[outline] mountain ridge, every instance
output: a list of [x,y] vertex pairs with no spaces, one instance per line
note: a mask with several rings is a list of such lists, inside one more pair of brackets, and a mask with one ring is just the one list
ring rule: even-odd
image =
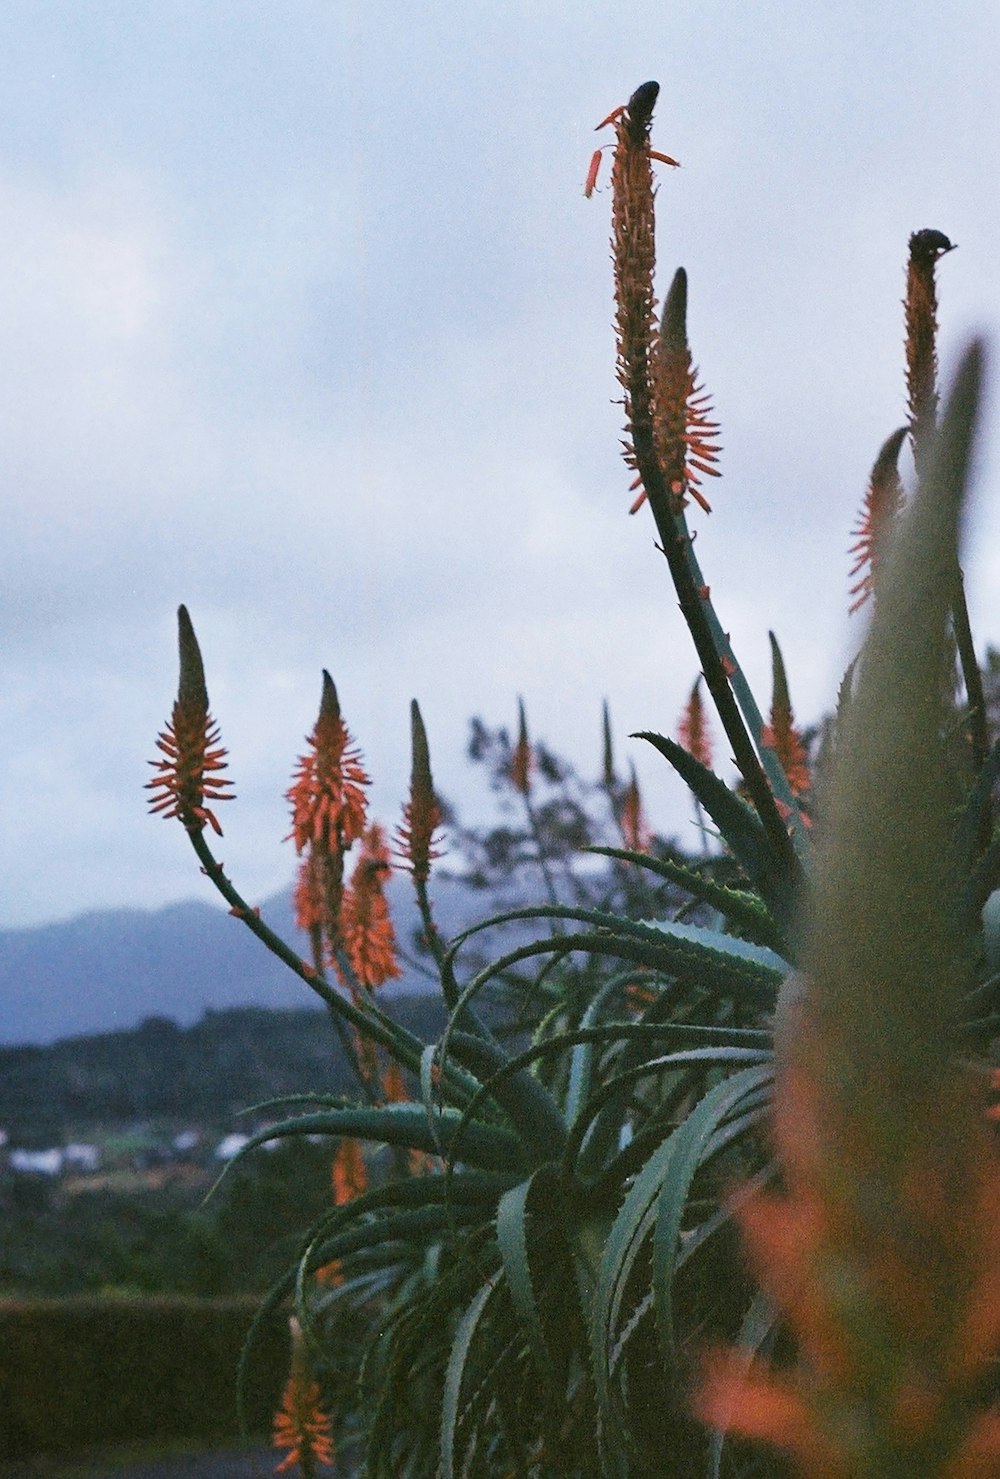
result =
[[[64,1038],[133,1029],[149,1016],[163,1016],[189,1028],[207,1012],[239,1007],[291,1008],[314,1005],[312,993],[225,910],[194,898],[151,909],[124,907],[89,911],[61,922],[0,931],[0,1045],[46,1045]],[[503,906],[494,894],[475,888],[458,877],[441,876],[435,883],[434,912],[443,933],[449,936]],[[397,873],[387,882],[389,902],[403,956],[415,956],[412,943],[421,926],[410,879]],[[287,941],[308,954],[306,938],[295,926],[290,887],[262,902],[261,916]],[[392,994],[434,991],[436,984],[413,963],[401,958],[403,977],[382,989]]]

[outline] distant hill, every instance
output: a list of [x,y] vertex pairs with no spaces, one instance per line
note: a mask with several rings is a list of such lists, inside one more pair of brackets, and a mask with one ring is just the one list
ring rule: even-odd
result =
[[[46,1046],[0,1046],[0,1125],[17,1143],[58,1144],[69,1126],[126,1124],[154,1120],[182,1120],[195,1124],[225,1124],[251,1105],[289,1093],[330,1092],[357,1095],[357,1086],[346,1065],[333,1027],[324,1010],[237,1008],[206,1012],[195,1025],[184,1028],[161,1016],[150,1016],[135,1029],[66,1038]],[[435,1041],[447,1020],[438,996],[398,995],[388,1005],[392,1015],[423,1041]]]
[[[134,1028],[150,1016],[163,1016],[186,1028],[207,1012],[239,1007],[299,1008],[314,1002],[307,989],[223,908],[192,901],[151,911],[128,909],[91,912],[67,921],[25,929],[0,930],[0,1044],[47,1044],[66,1037]],[[456,879],[439,878],[434,888],[435,913],[443,933],[452,934],[499,908],[491,896]],[[407,948],[420,926],[409,878],[395,874],[388,885],[398,937]],[[287,940],[307,949],[304,937],[295,930],[290,890],[263,903],[262,917]],[[416,969],[406,969],[402,980],[391,985],[392,994],[431,991],[436,984]]]

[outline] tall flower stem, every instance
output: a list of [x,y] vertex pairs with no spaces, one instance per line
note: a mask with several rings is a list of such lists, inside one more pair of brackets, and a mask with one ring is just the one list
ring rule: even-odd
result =
[[[213,855],[201,831],[187,833],[204,872],[230,907],[231,912],[279,959],[293,971],[324,1003],[333,1014],[382,1047],[398,1062],[415,1074],[419,1074],[425,1043],[383,1013],[366,993],[364,1010],[336,991],[314,967],[305,961],[274,931],[260,917],[241,895],[224,872],[223,866]],[[461,1071],[445,1065],[443,1077],[449,1091],[459,1102],[466,1103],[478,1087]]]
[[396,834],[397,857],[412,878],[425,941],[439,970],[443,969],[447,948],[434,919],[427,887],[432,863],[440,854],[438,830],[441,820],[441,809],[434,790],[428,741],[424,723],[417,700],[411,701],[411,774],[410,797],[404,808],[404,815]]
[[[644,485],[683,617],[691,635],[705,680],[737,765],[773,848],[793,877],[801,877],[799,850],[804,849],[800,814],[778,760],[763,744],[759,759],[750,736],[751,728],[759,736],[764,722],[709,597],[683,513],[675,508],[676,500],[668,490],[655,451],[651,423],[637,422],[633,411],[632,432],[636,466]],[[788,808],[787,822],[794,828],[791,837],[775,796]],[[742,710],[744,703],[749,717],[745,722]]]
[[804,862],[809,857],[810,844],[802,813],[779,758],[774,749],[764,741],[765,724],[754,695],[711,601],[697,557],[683,510],[673,515],[678,537],[686,540],[685,555],[691,581],[694,585],[719,663],[736,699],[737,704],[760,754],[760,761],[773,795],[777,799],[780,816],[791,835],[793,845],[800,860]]
[[[956,247],[940,230],[924,229],[910,235],[905,305],[906,341],[906,370],[912,450],[918,477],[922,482],[929,470],[937,421],[939,398],[938,387],[936,266],[939,259]],[[956,564],[953,577],[952,623],[969,709],[970,740],[977,769],[984,763],[989,746],[985,701],[980,670],[975,653],[961,570]]]
[[989,749],[989,737],[986,712],[986,705],[981,673],[976,655],[964,587],[964,579],[961,570],[956,568],[954,575],[954,594],[952,602],[952,623],[968,704],[969,731],[974,765],[978,772],[986,760]]
[[[759,741],[764,724],[709,598],[683,514],[687,454],[686,425],[670,437],[676,476],[667,477],[657,435],[651,367],[654,342],[655,213],[650,126],[659,87],[651,81],[638,88],[616,119],[616,139],[612,178],[613,208],[612,233],[618,350],[617,374],[624,391],[624,406],[630,440],[625,449],[627,462],[634,467],[648,499],[683,617],[692,636],[704,677],[750,797],[778,859],[796,884],[801,878],[800,852],[806,850],[798,809],[778,760]],[[686,344],[686,276],[679,271],[668,296],[656,352]],[[750,730],[754,732],[762,752],[759,759]]]

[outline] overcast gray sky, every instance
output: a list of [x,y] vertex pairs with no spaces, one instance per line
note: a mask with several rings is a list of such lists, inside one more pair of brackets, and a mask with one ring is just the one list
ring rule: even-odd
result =
[[[147,817],[141,785],[176,688],[175,606],[186,601],[195,621],[240,800],[223,810],[226,867],[254,898],[284,885],[293,871],[283,790],[315,715],[325,665],[375,778],[374,809],[394,824],[408,777],[408,699],[421,698],[440,790],[472,807],[478,784],[462,757],[469,715],[510,723],[523,693],[533,729],[589,770],[597,767],[600,698],[609,696],[621,754],[639,758],[653,820],[686,836],[686,805],[662,762],[625,738],[635,728],[672,729],[697,668],[645,516],[630,519],[613,369],[607,193],[581,197],[596,122],[648,77],[661,81],[653,143],[682,161],[658,192],[661,283],[682,263],[689,269],[691,343],[723,425],[724,461],[711,518],[697,517],[700,554],[721,615],[749,672],[766,689],[769,626],[782,638],[799,718],[814,719],[830,704],[848,647],[846,547],[876,449],[903,418],[901,293],[908,233],[929,225],[960,243],[939,269],[944,367],[974,329],[997,330],[1000,11],[977,0],[712,3],[350,3],[346,0],[4,0],[0,16],[0,440],[5,533],[0,551],[0,925],[26,925],[113,903],[151,905],[207,892],[178,825]],[[1000,638],[1000,514],[996,436],[984,437],[969,585],[980,642]]]

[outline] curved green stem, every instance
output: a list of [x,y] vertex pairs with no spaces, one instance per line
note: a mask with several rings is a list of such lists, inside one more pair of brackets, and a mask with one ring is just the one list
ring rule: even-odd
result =
[[[324,1003],[330,1011],[384,1048],[389,1054],[412,1072],[419,1074],[421,1055],[426,1045],[370,1002],[364,1011],[331,987],[328,981],[267,925],[241,895],[224,872],[223,865],[213,856],[202,830],[188,829],[188,836],[205,873],[234,913],[268,949],[302,980]],[[479,1085],[453,1070],[444,1074],[448,1088],[464,1103]]]

